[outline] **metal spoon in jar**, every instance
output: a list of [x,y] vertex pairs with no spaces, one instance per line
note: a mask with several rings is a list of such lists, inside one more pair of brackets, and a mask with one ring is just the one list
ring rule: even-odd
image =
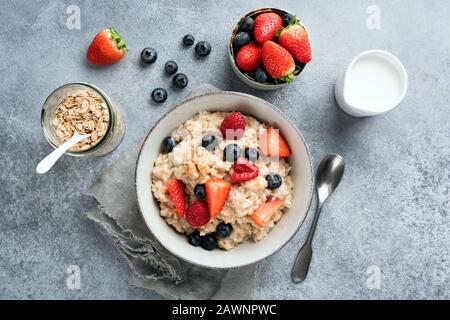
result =
[[60,146],[47,156],[38,164],[36,168],[36,173],[43,174],[50,170],[51,168],[56,162],[63,154],[77,143],[91,136],[89,134],[85,135],[81,135],[76,131],[73,136],[67,141]]
[[291,278],[294,283],[298,283],[305,280],[308,272],[312,254],[312,241],[323,204],[339,184],[344,173],[345,165],[344,159],[341,156],[334,154],[325,157],[321,162],[317,170],[316,176],[317,206],[313,221],[306,241],[300,250],[295,260],[291,275]]

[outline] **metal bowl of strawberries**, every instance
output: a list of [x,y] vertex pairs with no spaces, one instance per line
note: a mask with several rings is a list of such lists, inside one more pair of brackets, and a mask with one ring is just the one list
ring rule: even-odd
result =
[[229,43],[229,57],[232,69],[243,82],[256,89],[267,90],[274,90],[285,86],[294,81],[312,59],[311,45],[307,30],[302,21],[295,15],[284,10],[273,8],[262,8],[251,11],[241,18],[235,26],[232,32]]

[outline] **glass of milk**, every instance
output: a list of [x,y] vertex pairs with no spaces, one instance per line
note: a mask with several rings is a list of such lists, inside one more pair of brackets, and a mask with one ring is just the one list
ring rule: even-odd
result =
[[403,100],[407,90],[408,78],[407,73],[402,63],[393,54],[380,50],[372,50],[361,53],[355,57],[347,68],[338,78],[335,85],[335,95],[338,105],[347,113],[352,116],[359,117],[371,116],[381,114],[393,109]]

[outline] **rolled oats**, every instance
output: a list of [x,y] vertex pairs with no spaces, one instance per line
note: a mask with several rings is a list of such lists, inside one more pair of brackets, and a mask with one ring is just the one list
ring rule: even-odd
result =
[[75,132],[82,134],[90,134],[90,137],[81,141],[71,148],[72,151],[80,151],[89,149],[99,143],[106,133],[109,123],[109,113],[105,102],[102,97],[90,90],[80,90],[68,96],[59,104],[54,113],[52,123],[53,123],[56,136],[60,144],[62,144],[71,138]]

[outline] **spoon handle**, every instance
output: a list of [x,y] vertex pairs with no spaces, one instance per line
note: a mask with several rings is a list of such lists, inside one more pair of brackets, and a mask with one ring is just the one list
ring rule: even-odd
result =
[[307,239],[304,244],[299,251],[294,263],[294,265],[291,274],[291,278],[294,283],[298,283],[302,282],[306,279],[310,264],[312,256],[312,240],[315,233],[316,228],[322,205],[318,202],[316,210],[312,224],[310,229],[308,235]]
[[89,137],[91,135],[85,135],[75,134],[75,135],[52,152],[48,155],[37,165],[36,170],[37,173],[42,174],[46,173],[67,150],[80,141],[85,139]]

